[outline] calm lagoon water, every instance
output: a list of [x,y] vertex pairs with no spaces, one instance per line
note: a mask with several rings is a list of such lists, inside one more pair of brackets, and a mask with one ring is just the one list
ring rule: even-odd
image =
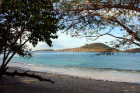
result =
[[[16,55],[14,57],[8,65],[9,66],[19,67],[26,70],[41,71],[41,72],[54,73],[63,75],[67,75],[85,78],[97,79],[113,81],[124,82],[140,83],[140,62],[139,57],[140,59],[140,53],[130,54],[130,55],[127,53],[121,53],[110,56],[97,56],[93,55],[97,53],[93,52],[62,52],[36,51],[31,59],[25,59]],[[2,62],[2,56],[0,56],[0,62]]]

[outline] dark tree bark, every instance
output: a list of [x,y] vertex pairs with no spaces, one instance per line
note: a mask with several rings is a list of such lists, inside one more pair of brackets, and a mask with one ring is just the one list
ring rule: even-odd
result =
[[55,82],[49,79],[43,78],[42,77],[38,75],[34,75],[34,73],[32,74],[26,73],[30,71],[26,71],[23,73],[17,72],[17,70],[16,70],[13,72],[9,72],[5,71],[9,68],[7,68],[3,71],[5,72],[1,75],[5,75],[14,77],[15,75],[20,76],[25,76],[38,79],[40,81],[45,81],[53,83],[51,84],[55,83]]

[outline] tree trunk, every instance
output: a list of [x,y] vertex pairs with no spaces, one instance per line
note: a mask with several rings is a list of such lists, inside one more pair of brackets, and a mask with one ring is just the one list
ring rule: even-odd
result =
[[5,72],[8,68],[6,68],[3,64],[0,68],[0,81]]

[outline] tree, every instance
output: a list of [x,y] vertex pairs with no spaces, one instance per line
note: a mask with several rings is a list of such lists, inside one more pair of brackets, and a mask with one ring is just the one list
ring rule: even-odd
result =
[[[117,39],[118,40],[110,42],[114,47],[119,49],[122,48],[128,49],[128,48],[133,46],[134,45],[140,46],[140,24],[139,26],[140,18],[140,0],[74,0],[70,1],[62,1],[60,5],[57,10],[58,10],[60,11],[60,15],[65,15],[64,19],[62,20],[61,21],[62,25],[63,23],[67,24],[66,27],[65,31],[66,33],[70,33],[73,36],[87,37],[92,40],[94,41],[95,40],[102,36],[107,35],[111,36]],[[117,36],[114,34],[112,33],[114,32],[113,30],[117,28],[119,28],[121,31],[119,36]],[[109,29],[109,30],[105,32],[105,29]]]
[[30,50],[26,44],[27,42],[31,43],[34,47],[38,44],[39,41],[45,42],[50,46],[52,46],[52,42],[51,39],[56,39],[57,37],[56,32],[57,32],[59,27],[58,25],[59,21],[54,11],[53,10],[53,6],[51,1],[49,0],[4,0],[1,2],[0,11],[0,55],[4,56],[3,57],[3,61],[0,70],[0,79],[4,73],[5,75],[6,67],[7,65],[15,54],[18,54],[19,56],[26,57],[31,57],[32,55],[30,51]]

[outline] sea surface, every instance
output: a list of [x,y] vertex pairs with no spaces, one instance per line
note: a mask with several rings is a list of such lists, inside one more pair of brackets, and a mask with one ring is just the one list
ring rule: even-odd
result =
[[[131,54],[127,53],[115,53],[114,55],[110,56],[105,56],[107,55],[101,56],[96,56],[97,52],[63,52],[43,51],[36,51],[33,53],[33,57],[27,60],[27,59],[20,57],[17,55],[15,55],[8,65],[9,66],[19,67],[20,68],[26,70],[30,70],[43,72],[59,74],[64,75],[74,76],[84,78],[89,78],[99,80],[104,80],[122,82],[140,83],[140,53]],[[2,62],[2,54],[0,57],[0,65]]]

